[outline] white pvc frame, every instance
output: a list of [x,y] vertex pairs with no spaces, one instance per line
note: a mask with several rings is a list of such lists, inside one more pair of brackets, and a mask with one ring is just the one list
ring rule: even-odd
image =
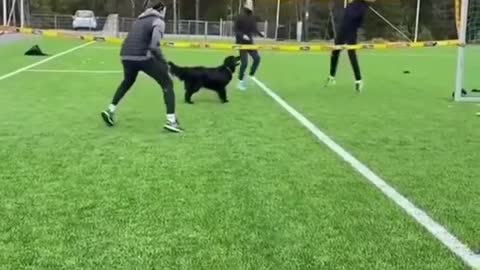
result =
[[[14,20],[14,14],[16,2],[16,0],[12,0],[12,1],[9,13],[8,12],[8,17],[6,26],[10,26],[10,24],[12,20],[13,18]],[[7,5],[8,7],[8,2]]]
[[276,41],[278,38],[279,23],[280,15],[280,0],[277,0],[277,4],[276,17],[276,21],[275,36],[274,35]]
[[21,28],[25,27],[25,13],[24,0],[18,0],[20,1],[14,0],[11,1],[7,0],[2,0],[3,12],[3,26],[10,26],[13,17],[15,13],[15,9],[18,3],[20,10],[20,26]]
[[419,27],[420,12],[421,0],[417,0],[416,18],[415,28],[414,41],[415,42],[417,42],[418,41]]
[[3,26],[7,26],[7,0],[3,0],[2,3],[3,1]]
[[480,96],[462,96],[462,89],[465,85],[465,52],[467,44],[466,36],[467,30],[469,0],[462,0],[461,13],[460,25],[459,34],[459,40],[461,45],[458,49],[457,65],[456,84],[454,97],[455,101],[462,102],[480,102]]
[[23,28],[24,28],[25,24],[25,15],[24,0],[20,0],[20,27]]

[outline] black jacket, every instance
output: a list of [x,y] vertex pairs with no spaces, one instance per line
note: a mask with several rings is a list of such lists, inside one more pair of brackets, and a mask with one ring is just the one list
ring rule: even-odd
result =
[[134,23],[131,30],[124,41],[121,51],[122,60],[137,60],[139,61],[161,56],[160,41],[163,36],[165,29],[165,24],[162,17],[162,14],[153,9],[149,9],[142,13]]
[[[253,36],[258,35],[262,37],[263,37],[263,34],[258,30],[256,17],[254,15],[242,14],[235,20],[234,29],[237,44],[253,44]],[[250,39],[245,39],[244,36],[246,36]]]
[[368,3],[363,0],[354,0],[347,5],[340,28],[340,31],[346,33],[356,33],[363,24],[364,18],[369,8]]

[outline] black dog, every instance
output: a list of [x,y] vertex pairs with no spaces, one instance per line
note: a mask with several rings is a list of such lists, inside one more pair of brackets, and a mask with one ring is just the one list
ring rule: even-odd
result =
[[226,88],[232,79],[237,66],[239,65],[240,57],[229,56],[224,59],[223,65],[217,67],[211,68],[201,66],[191,67],[180,67],[171,62],[168,63],[170,67],[170,72],[184,82],[185,91],[185,103],[193,104],[191,99],[193,94],[199,91],[202,87],[205,88],[216,91],[223,103],[228,103]]

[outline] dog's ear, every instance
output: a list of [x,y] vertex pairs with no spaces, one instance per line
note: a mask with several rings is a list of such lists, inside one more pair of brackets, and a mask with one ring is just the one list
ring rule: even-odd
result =
[[233,56],[229,56],[224,59],[224,64],[228,64],[233,62]]
[[241,57],[239,56],[237,56],[233,59],[235,59],[235,66],[241,65],[240,64]]

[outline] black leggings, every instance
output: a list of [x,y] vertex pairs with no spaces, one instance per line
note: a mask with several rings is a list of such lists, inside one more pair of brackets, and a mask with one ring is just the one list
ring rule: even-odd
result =
[[239,76],[239,80],[243,80],[248,64],[248,55],[252,56],[253,62],[253,63],[250,70],[250,76],[254,76],[259,66],[261,58],[260,57],[257,50],[240,50],[241,65],[240,68]]
[[173,82],[168,72],[168,66],[166,62],[162,60],[149,59],[149,60],[138,61],[124,60],[122,61],[124,72],[124,78],[117,90],[111,103],[116,106],[130,89],[136,81],[138,75],[140,71],[145,73],[152,78],[162,87],[167,110],[167,114],[175,114],[175,94],[173,88]]
[[[341,30],[338,36],[335,41],[335,45],[345,45],[343,44],[353,45],[357,44],[357,37],[356,33],[348,34],[342,33]],[[350,61],[354,74],[356,80],[361,80],[362,78],[359,64],[356,52],[355,50],[348,50],[348,54]],[[330,74],[333,77],[335,77],[337,71],[338,63],[340,55],[341,50],[334,50],[331,55]]]

